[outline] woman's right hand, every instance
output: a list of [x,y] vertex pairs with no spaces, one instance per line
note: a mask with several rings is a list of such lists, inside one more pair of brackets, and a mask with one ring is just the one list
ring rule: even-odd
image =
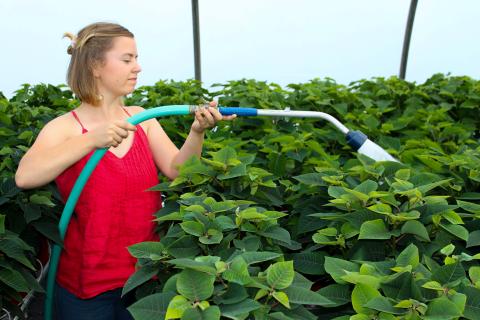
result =
[[93,139],[95,148],[102,148],[117,147],[124,139],[128,137],[129,131],[137,131],[136,127],[128,122],[123,120],[118,120],[111,123],[100,127],[88,132],[90,132]]

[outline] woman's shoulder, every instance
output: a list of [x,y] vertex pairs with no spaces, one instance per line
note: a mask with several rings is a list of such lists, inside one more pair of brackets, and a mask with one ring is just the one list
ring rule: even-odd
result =
[[67,139],[71,137],[82,133],[82,128],[80,124],[75,119],[71,111],[61,115],[57,117],[46,123],[42,130],[43,135],[55,137],[60,140]]

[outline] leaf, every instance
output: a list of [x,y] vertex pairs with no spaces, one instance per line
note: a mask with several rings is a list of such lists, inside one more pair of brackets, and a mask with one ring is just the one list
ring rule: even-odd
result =
[[324,265],[326,272],[330,274],[335,281],[340,284],[346,284],[346,282],[340,278],[345,275],[347,275],[345,271],[354,272],[359,272],[359,265],[349,261],[332,257],[325,257],[325,265]]
[[222,294],[214,297],[214,300],[216,304],[235,304],[240,302],[247,298],[248,298],[248,294],[244,286],[232,282],[228,284],[228,287],[226,291]]
[[12,288],[18,292],[28,292],[30,289],[26,281],[18,271],[9,269],[1,269],[0,272],[0,282],[1,282]]
[[466,246],[467,248],[480,245],[480,230],[477,230],[473,231],[469,234],[467,244]]
[[222,277],[226,280],[232,282],[242,285],[250,284],[251,280],[250,275],[248,271],[248,266],[244,259],[240,256],[236,256],[230,264],[228,269],[222,273]]
[[436,281],[440,283],[445,286],[451,283],[461,279],[466,276],[465,271],[463,267],[460,262],[456,262],[458,263],[450,264],[442,266],[433,272],[432,277],[431,275],[431,280]]
[[476,214],[480,214],[480,205],[470,202],[459,200],[457,200],[457,205],[459,206],[463,209],[469,212]]
[[360,233],[358,239],[379,239],[377,240],[386,239],[390,239],[391,235],[391,234],[387,229],[383,220],[379,219],[374,220],[363,222],[360,228]]
[[289,309],[290,309],[290,306],[289,299],[286,293],[281,291],[274,291],[272,295],[272,296],[284,306]]
[[433,300],[429,303],[427,311],[425,315],[425,319],[430,320],[440,320],[455,319],[461,316],[463,314],[452,301],[445,297],[441,297]]
[[466,318],[472,320],[477,320],[480,313],[480,289],[472,287],[467,286],[463,291],[463,292],[467,297],[467,298],[463,315]]
[[263,251],[261,252],[245,252],[240,255],[248,265],[249,265],[270,260],[275,259],[282,256],[282,254],[273,252]]
[[348,285],[332,284],[322,288],[318,292],[319,294],[327,299],[333,303],[331,306],[334,307],[346,304],[350,302],[351,296],[351,292]]
[[194,270],[188,269],[184,269],[179,275],[177,281],[177,289],[180,294],[185,297],[191,301],[199,301],[208,299],[212,294],[214,289],[213,284],[215,280],[215,276],[202,272]]
[[243,163],[241,163],[236,166],[228,170],[227,172],[228,173],[220,174],[216,177],[220,180],[223,180],[235,178],[247,175],[246,165]]
[[423,240],[430,242],[430,238],[427,230],[424,225],[420,222],[416,220],[409,220],[404,223],[401,229],[402,234],[412,234],[418,237]]
[[133,257],[138,258],[142,258],[154,260],[158,260],[158,258],[162,256],[162,253],[165,248],[163,244],[157,241],[153,241],[149,242],[143,242],[132,245],[128,247],[128,250]]
[[292,177],[302,183],[309,186],[325,186],[327,185],[323,179],[322,178],[323,174],[317,173],[309,173],[301,175]]
[[168,306],[165,317],[166,320],[172,319],[176,319],[181,318],[185,311],[191,307],[191,305],[185,297],[178,295],[174,297],[173,297]]
[[405,313],[405,311],[399,308],[395,308],[391,302],[385,297],[381,296],[377,296],[379,297],[375,297],[367,302],[364,306],[364,307],[382,312],[385,312],[391,314],[401,314]]
[[397,266],[403,267],[410,266],[413,268],[416,268],[420,262],[419,253],[418,249],[415,245],[411,244],[401,252],[398,256],[396,260]]
[[277,289],[284,289],[290,286],[293,281],[295,275],[293,265],[293,261],[287,261],[285,262],[278,262],[270,266],[267,270],[267,282],[272,288]]
[[291,256],[294,262],[294,269],[304,274],[317,275],[321,275],[325,273],[324,265],[325,259],[325,254],[318,252],[302,252],[300,253],[296,253]]
[[122,290],[122,296],[129,292],[135,288],[149,280],[154,276],[156,275],[158,271],[159,271],[157,266],[144,266],[136,271],[135,273],[130,276],[124,285],[123,289]]
[[166,293],[156,293],[145,297],[139,300],[127,308],[134,318],[137,319],[153,320],[158,319],[164,319],[167,312],[168,305],[176,293],[168,292]]
[[364,306],[375,297],[380,297],[381,295],[378,290],[375,289],[363,284],[357,284],[354,288],[352,292],[352,305],[354,309],[357,313],[363,313],[367,314],[372,313]]
[[181,320],[220,320],[220,316],[221,316],[220,310],[218,306],[211,306],[203,310],[202,310],[195,308],[186,309],[181,318]]
[[221,231],[214,229],[208,229],[206,235],[199,237],[199,241],[204,244],[217,244],[221,242],[223,238],[223,234]]
[[368,194],[367,195],[371,192],[376,191],[378,188],[378,183],[374,181],[370,180],[366,180],[361,183],[361,184],[358,185],[353,189],[364,194]]
[[194,221],[185,221],[180,224],[181,227],[186,233],[199,237],[203,236],[205,232],[205,228],[204,225],[198,222]]
[[42,195],[36,194],[34,194],[30,196],[29,201],[32,203],[41,205],[45,205],[49,207],[54,207],[55,205],[51,200],[49,197]]
[[316,305],[327,307],[335,306],[335,303],[330,300],[319,293],[312,291],[307,288],[303,288],[298,286],[293,285],[284,290],[288,296],[291,303],[301,304]]
[[220,305],[222,317],[223,316],[232,319],[240,319],[239,315],[240,316],[246,314],[248,315],[251,312],[260,308],[261,304],[251,299],[245,299],[245,300],[239,303],[226,305]]
[[447,224],[449,225],[441,224],[440,223],[440,227],[447,231],[451,234],[465,241],[468,241],[468,238],[469,234],[467,229],[459,225]]

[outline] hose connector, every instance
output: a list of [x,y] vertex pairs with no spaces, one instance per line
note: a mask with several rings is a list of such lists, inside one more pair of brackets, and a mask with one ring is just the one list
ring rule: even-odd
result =
[[195,114],[196,111],[202,109],[207,109],[211,107],[208,103],[204,103],[204,104],[193,105],[189,105],[189,113],[191,114]]

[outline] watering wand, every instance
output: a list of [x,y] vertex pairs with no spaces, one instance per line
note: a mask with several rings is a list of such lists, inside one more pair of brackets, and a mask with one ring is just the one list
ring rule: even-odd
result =
[[[335,118],[328,114],[322,112],[310,111],[291,111],[290,109],[280,110],[274,110],[238,107],[220,107],[217,108],[222,115],[252,116],[289,117],[320,118],[328,121],[333,124],[336,128],[346,135],[347,142],[354,150],[371,158],[377,161],[398,161],[382,148],[367,138],[367,136],[359,131],[351,131]],[[60,236],[63,241],[68,225],[76,204],[81,193],[92,172],[109,148],[103,148],[95,151],[90,158],[81,172],[73,187],[60,218],[59,227]],[[165,116],[194,114],[195,110],[199,108],[207,108],[209,105],[188,106],[190,105],[170,105],[172,106],[155,107],[136,114],[126,120],[134,125],[150,119]],[[46,294],[44,320],[53,320],[53,298],[56,275],[61,252],[61,247],[53,244],[47,281],[47,290]]]

